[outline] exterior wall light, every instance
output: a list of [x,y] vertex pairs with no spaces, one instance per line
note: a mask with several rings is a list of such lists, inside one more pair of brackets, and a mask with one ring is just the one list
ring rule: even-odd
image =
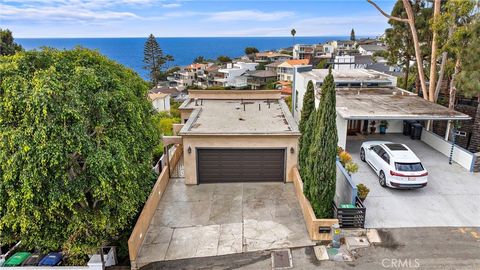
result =
[[191,149],[190,145],[187,150],[188,154],[191,154],[192,149]]
[[296,151],[295,150],[292,146],[290,149],[290,153],[292,154]]

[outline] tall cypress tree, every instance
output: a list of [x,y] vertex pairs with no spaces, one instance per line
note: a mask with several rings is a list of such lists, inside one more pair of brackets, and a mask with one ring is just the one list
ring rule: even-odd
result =
[[167,61],[173,61],[173,57],[169,55],[164,56],[163,52],[158,43],[154,35],[150,34],[144,46],[144,59],[143,61],[145,65],[144,68],[149,71],[149,75],[151,82],[154,86],[158,83],[159,79],[161,76],[162,69]]
[[300,132],[302,132],[303,133],[307,122],[311,114],[315,109],[315,101],[314,86],[312,81],[310,80],[307,85],[307,89],[303,99],[303,104],[301,113],[301,117],[299,125]]
[[314,121],[312,116],[315,112],[315,101],[314,86],[312,81],[308,81],[307,90],[305,95],[303,99],[303,105],[301,113],[301,117],[299,125],[299,129],[301,133],[300,141],[299,145],[300,149],[299,156],[299,166],[301,175],[303,174],[302,170],[308,157],[308,149],[311,142],[312,135],[311,133],[313,129],[312,126]]
[[332,202],[334,198],[336,178],[336,157],[338,138],[336,124],[336,97],[334,80],[330,68],[329,74],[325,79],[322,86],[322,95],[319,108],[315,114],[315,123],[312,142],[309,148],[309,157],[306,164],[307,178],[308,183],[307,187],[304,191],[306,196],[310,201],[317,218],[328,218],[332,217]]
[[355,41],[356,40],[355,33],[354,29],[352,28],[350,36],[350,40],[353,41]]

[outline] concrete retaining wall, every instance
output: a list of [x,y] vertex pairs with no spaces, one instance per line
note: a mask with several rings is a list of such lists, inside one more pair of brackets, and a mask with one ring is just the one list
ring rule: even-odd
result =
[[[423,129],[422,133],[421,140],[436,150],[448,157],[450,156],[451,149],[452,143],[437,135],[424,129]],[[475,158],[474,154],[456,145],[453,152],[453,161],[454,161],[469,171],[473,171],[474,166]]]
[[337,168],[336,191],[334,200],[337,206],[344,203],[350,203],[355,205],[355,199],[357,195],[357,189],[352,180],[350,176],[339,161],[337,161]]

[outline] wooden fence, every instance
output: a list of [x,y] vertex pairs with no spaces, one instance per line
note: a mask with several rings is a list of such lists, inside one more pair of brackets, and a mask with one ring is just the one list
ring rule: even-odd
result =
[[293,181],[297,198],[300,204],[308,232],[311,240],[318,241],[323,241],[332,240],[330,229],[333,224],[339,224],[338,219],[317,219],[314,212],[312,207],[309,201],[305,196],[303,190],[303,182],[300,175],[297,167],[294,167],[292,173],[293,177]]
[[138,254],[147,232],[160,200],[168,184],[170,178],[169,173],[170,167],[174,168],[180,159],[183,153],[183,149],[182,145],[176,145],[176,148],[173,154],[170,158],[169,164],[163,168],[145,204],[132,232],[128,241],[129,255],[131,263],[132,269],[136,269],[136,261]]

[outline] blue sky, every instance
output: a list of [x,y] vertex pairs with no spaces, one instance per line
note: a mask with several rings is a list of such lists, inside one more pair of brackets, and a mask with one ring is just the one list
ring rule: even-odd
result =
[[[387,26],[387,19],[365,0],[317,0],[305,1],[265,0],[261,1],[245,0],[241,1],[223,0],[217,1],[193,0],[189,1],[121,0],[0,0],[0,28],[10,28],[16,37],[143,37],[151,33],[159,37],[253,36],[290,36],[290,29],[295,28],[298,36],[316,36],[349,35],[351,28],[355,28],[356,34],[372,36],[382,34]],[[377,4],[389,13],[393,7],[395,0],[376,0]]]

